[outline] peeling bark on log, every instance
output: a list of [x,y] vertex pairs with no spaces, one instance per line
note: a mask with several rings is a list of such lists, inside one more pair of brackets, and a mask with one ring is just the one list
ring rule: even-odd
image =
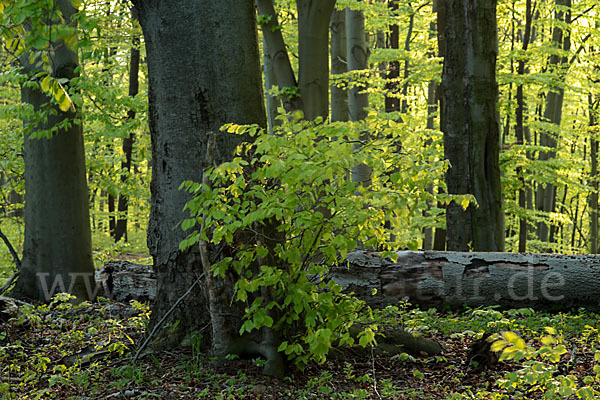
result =
[[[600,292],[600,256],[583,255],[443,252],[429,251],[398,251],[397,262],[381,258],[378,253],[354,252],[347,255],[348,266],[333,267],[329,277],[343,286],[344,290],[353,292],[372,306],[381,307],[405,299],[417,305],[436,307],[447,305],[451,307],[500,305],[504,308],[532,307],[538,309],[566,310],[576,307],[585,307],[592,311],[600,310],[599,296]],[[372,295],[373,289],[377,289],[377,293]]]
[[[584,307],[592,311],[600,311],[600,256],[580,255],[446,252],[430,251],[400,251],[396,262],[380,258],[379,253],[359,251],[348,254],[346,264],[331,268],[329,277],[341,285],[345,292],[353,292],[373,307],[381,307],[407,300],[413,304],[428,307],[454,307],[468,306],[472,307],[498,305],[504,308],[532,307],[538,309],[567,310],[576,307]],[[156,283],[151,266],[120,262],[107,262],[95,277],[112,299],[123,302],[132,299],[153,301],[156,291]]]
[[152,266],[148,265],[135,264],[127,261],[111,261],[105,263],[103,267],[96,271],[95,276],[97,285],[100,289],[99,295],[106,297],[119,302],[128,302],[131,300],[137,300],[142,302],[153,301],[156,296],[156,280]]

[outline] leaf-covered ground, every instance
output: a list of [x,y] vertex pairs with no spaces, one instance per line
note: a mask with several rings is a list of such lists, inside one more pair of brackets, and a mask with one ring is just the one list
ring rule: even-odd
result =
[[[433,310],[422,311],[405,307],[388,309],[378,314],[381,323],[393,324],[438,340],[446,349],[440,357],[416,358],[405,354],[394,356],[347,356],[318,365],[310,365],[303,371],[294,370],[283,380],[266,377],[261,374],[262,360],[232,360],[223,366],[215,366],[212,360],[193,348],[178,348],[152,353],[133,362],[136,346],[142,341],[148,317],[148,307],[138,303],[127,305],[104,302],[73,307],[59,297],[49,306],[21,307],[24,312],[21,316],[0,325],[0,396],[4,399],[199,399],[436,399],[599,398],[600,389],[598,365],[600,342],[598,335],[599,316],[581,311],[571,314],[540,314],[528,309],[503,311],[491,309],[467,310],[460,313],[444,313]],[[521,360],[502,361],[487,366],[484,358],[477,358],[481,364],[467,362],[468,351],[483,331],[516,331],[519,336],[508,335],[506,343]]]

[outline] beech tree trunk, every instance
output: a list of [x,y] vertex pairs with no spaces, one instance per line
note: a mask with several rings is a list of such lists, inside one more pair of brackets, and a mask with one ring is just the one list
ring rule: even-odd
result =
[[[72,108],[65,113],[55,104],[49,104],[51,99],[35,85],[22,85],[22,99],[37,111],[44,110],[49,117],[38,125],[25,120],[26,130],[24,149],[25,175],[25,234],[23,248],[22,266],[19,277],[11,296],[47,301],[56,293],[68,292],[76,296],[81,301],[93,298],[95,294],[88,195],[82,125],[79,111]],[[60,40],[51,44],[53,51],[48,53],[52,77],[58,79],[65,78],[69,81],[77,76],[76,69],[79,64],[76,51]],[[65,21],[69,22],[76,11],[69,0],[57,0],[55,4]],[[41,66],[31,64],[27,53],[20,61],[31,79],[40,72]],[[50,135],[35,138],[35,134]]]
[[319,117],[326,119],[329,113],[329,23],[336,0],[297,0],[298,22],[298,44],[299,60],[298,85],[303,104],[304,117],[308,120],[313,120]]
[[441,48],[444,52],[444,63],[441,88],[441,129],[444,134],[444,152],[451,165],[445,177],[449,194],[472,194],[478,203],[470,206],[465,210],[454,202],[448,205],[446,213],[447,225],[447,249],[455,251],[477,250],[482,251],[502,251],[504,247],[504,216],[502,209],[499,158],[499,118],[496,106],[498,94],[495,71],[497,51],[496,0],[448,0],[438,7],[438,16],[444,22],[439,25],[443,31]]
[[[180,229],[179,222],[190,216],[182,209],[191,196],[178,188],[184,180],[202,181],[208,139],[212,134],[216,135],[216,149],[213,162],[220,163],[231,159],[232,153],[243,137],[218,131],[224,123],[257,124],[266,126],[259,61],[254,1],[225,0],[218,2],[207,0],[176,1],[172,0],[135,0],[145,40],[149,78],[149,122],[152,144],[151,212],[148,230],[148,245],[153,258],[158,287],[150,324],[152,328],[199,278],[203,271],[200,252],[197,246],[181,252],[178,245],[188,234]],[[161,338],[164,345],[182,344],[195,335],[211,336],[205,328],[210,321],[204,288],[196,287],[184,300],[167,321],[178,323],[176,330]],[[236,327],[231,325],[229,329],[235,331]]]
[[[334,10],[331,17],[330,27],[331,35],[331,74],[342,74],[347,72],[347,58],[345,16],[345,10]],[[348,93],[346,89],[332,84],[331,89],[331,121],[348,121]]]

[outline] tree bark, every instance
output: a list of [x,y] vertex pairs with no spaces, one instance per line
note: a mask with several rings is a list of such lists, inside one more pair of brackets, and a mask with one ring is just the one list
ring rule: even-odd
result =
[[[76,296],[81,301],[93,298],[95,294],[93,275],[94,267],[92,258],[88,192],[86,180],[85,156],[81,118],[78,110],[71,109],[64,113],[56,104],[50,104],[50,99],[37,84],[22,86],[22,99],[37,111],[45,110],[48,114],[47,119],[36,125],[29,121],[25,121],[27,131],[24,146],[25,176],[25,232],[22,265],[20,275],[12,292],[13,296],[48,302],[57,292],[68,292]],[[76,69],[79,64],[76,51],[61,40],[51,44],[49,67],[53,78],[70,80],[78,76]],[[69,0],[57,0],[55,4],[68,24],[76,11]],[[20,61],[32,80],[42,67],[30,64],[29,56],[25,55]],[[34,138],[35,133],[49,132],[50,137]]]
[[[348,71],[365,71],[368,67],[368,59],[369,53],[366,40],[364,12],[347,8],[345,18],[347,49]],[[367,109],[369,100],[365,85],[361,84],[355,84],[349,91],[348,103],[349,121],[361,121],[365,119],[367,115]],[[352,167],[352,181],[360,183],[365,186],[369,186],[371,177],[371,168],[364,164],[357,164]],[[361,143],[370,140],[368,132],[362,132],[360,138]],[[356,143],[354,147],[358,152],[361,146],[360,143]]]
[[444,65],[442,77],[441,116],[441,129],[444,134],[444,146],[445,156],[452,163],[445,177],[449,194],[473,194],[478,206],[471,205],[466,210],[454,202],[447,206],[447,249],[459,251],[475,250],[482,251],[502,251],[504,247],[504,216],[502,210],[499,159],[499,122],[496,107],[498,91],[495,75],[497,50],[496,1],[449,0],[438,10],[443,20],[443,39],[452,45],[443,45]]
[[354,252],[347,255],[348,264],[344,263],[330,271],[330,278],[342,285],[345,292],[352,292],[372,306],[381,307],[390,304],[396,304],[401,300],[407,300],[413,304],[434,307],[448,306],[453,307],[475,307],[499,305],[506,308],[532,307],[538,309],[568,310],[577,307],[584,307],[596,312],[600,309],[596,294],[600,291],[600,260],[597,256],[501,253],[472,253],[427,251],[423,252],[401,251],[396,262],[381,258],[378,253]]
[[[345,10],[334,10],[331,17],[330,27],[331,35],[331,74],[344,74],[347,70],[347,43],[345,20]],[[333,84],[331,87],[331,121],[348,121],[348,93],[346,89]]]
[[[261,25],[265,47],[265,57],[269,56],[272,67],[273,75],[272,84],[278,86],[280,90],[286,88],[297,88],[298,84],[293,70],[278,21],[277,14],[274,8],[273,0],[256,0],[258,15],[270,17],[269,22]],[[303,105],[302,98],[297,93],[294,95],[286,95],[282,96],[284,108],[289,112],[302,109]]]
[[[181,1],[135,0],[145,40],[149,75],[149,122],[152,144],[151,212],[148,231],[148,244],[153,260],[158,283],[156,300],[153,307],[151,326],[157,323],[203,273],[199,248],[192,248],[183,252],[179,250],[179,243],[188,235],[177,225],[188,216],[182,209],[191,196],[178,188],[186,180],[201,182],[208,139],[211,134],[216,135],[216,149],[214,161],[218,163],[231,159],[234,148],[245,138],[218,131],[224,123],[257,124],[266,126],[259,61],[254,3],[250,0],[240,1],[228,0],[217,2],[206,0]],[[179,344],[206,328],[209,316],[204,290],[194,290],[169,317],[171,322],[178,321],[177,329],[173,334],[163,335],[163,344]]]
[[[344,262],[330,268],[329,277],[341,285],[346,293],[354,292],[356,296],[376,308],[395,305],[400,301],[407,300],[413,304],[429,307],[449,306],[455,308],[499,305],[506,308],[532,307],[538,309],[568,310],[574,307],[584,307],[597,312],[600,308],[596,295],[600,289],[600,259],[596,256],[584,255],[454,252],[422,251],[400,251],[395,262],[381,256],[375,252],[356,251],[348,254]],[[123,263],[107,263],[111,273],[105,270],[97,275],[100,283],[105,282],[112,276],[115,282],[110,287],[115,297],[126,299],[136,294],[152,295],[154,282],[147,266],[134,265],[123,267]],[[132,294],[123,290],[130,287]]]
[[335,5],[335,0],[297,0],[298,21],[299,61],[298,85],[303,104],[304,118],[308,120],[313,120],[319,117],[326,119],[329,113],[329,56],[329,21]]

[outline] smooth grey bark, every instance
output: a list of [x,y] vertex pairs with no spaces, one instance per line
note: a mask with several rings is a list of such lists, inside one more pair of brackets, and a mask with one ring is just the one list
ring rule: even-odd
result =
[[[145,40],[149,78],[149,122],[152,145],[151,211],[148,232],[148,243],[158,283],[156,300],[153,306],[151,326],[157,323],[203,273],[202,262],[198,247],[181,252],[178,244],[188,235],[177,225],[189,215],[182,209],[191,196],[178,188],[185,180],[202,181],[208,139],[212,134],[216,135],[215,164],[230,160],[235,147],[245,138],[219,131],[223,123],[257,124],[266,126],[258,50],[254,1],[227,0],[219,2],[207,0],[180,1],[168,0],[135,0]],[[177,329],[162,337],[162,344],[180,344],[200,333],[206,337],[214,336],[204,329],[210,321],[205,289],[193,291],[172,314],[169,320],[178,323]],[[237,322],[234,314],[229,325],[214,339],[221,340],[237,333]]]
[[[345,18],[347,53],[347,65],[348,71],[359,71],[368,69],[368,62],[369,52],[366,41],[364,12],[347,8],[345,12]],[[367,94],[365,84],[355,83],[352,88],[348,91],[348,109],[350,121],[361,121],[365,119],[367,115],[367,108],[369,104],[368,93]],[[371,177],[371,168],[364,164],[357,164],[352,167],[352,182],[359,182],[365,186],[369,186]],[[369,132],[363,132],[360,136],[360,141],[364,142],[369,140]],[[361,144],[358,143],[354,145],[357,152],[360,148]]]
[[[269,58],[273,73],[270,83],[278,86],[280,90],[286,88],[296,88],[298,85],[289,57],[278,21],[277,14],[274,8],[273,0],[256,0],[258,15],[270,17],[268,23],[261,25],[265,47],[264,55]],[[288,112],[302,109],[303,105],[301,96],[297,95],[283,96],[282,97],[284,107]]]
[[499,158],[499,116],[496,108],[498,91],[495,75],[497,49],[496,0],[450,0],[437,10],[444,22],[439,28],[444,30],[443,38],[447,45],[442,45],[444,60],[441,89],[441,129],[444,134],[444,146],[445,156],[452,163],[445,177],[449,194],[473,194],[479,206],[470,206],[465,210],[454,202],[448,205],[446,214],[447,226],[447,249],[455,251],[502,251],[504,247],[504,215],[502,209]]
[[[556,0],[556,5],[561,7],[556,10],[555,15],[556,24],[553,29],[552,36],[552,43],[558,49],[569,52],[571,44],[569,30],[563,30],[563,23],[570,24],[570,14],[571,0]],[[560,128],[562,117],[562,109],[564,97],[564,86],[559,84],[551,87],[547,94],[543,117],[544,120]],[[536,210],[547,213],[554,211],[556,194],[556,186],[550,183],[543,185],[538,185],[536,196]],[[556,151],[558,144],[558,134],[543,130],[540,133],[539,145],[547,148],[547,151],[540,151],[538,158],[541,162],[556,158]],[[549,61],[549,70],[558,74],[560,80],[563,80],[568,66],[568,57],[556,54],[551,54]],[[550,238],[550,224],[543,222],[539,222],[537,227],[538,239],[542,242],[548,242]],[[563,11],[563,7],[569,8],[568,12]]]
[[[65,113],[56,104],[50,104],[50,98],[43,93],[36,82],[35,86],[27,83],[22,86],[22,99],[37,111],[46,110],[48,114],[47,120],[35,125],[29,121],[24,121],[26,132],[24,146],[25,176],[25,232],[23,248],[22,266],[19,277],[12,292],[12,296],[48,302],[55,293],[68,292],[76,296],[78,301],[91,299],[95,296],[94,267],[92,256],[88,193],[86,179],[85,155],[80,113],[72,108]],[[65,78],[70,80],[78,76],[76,69],[79,64],[76,51],[60,40],[51,44],[53,51],[49,53],[51,74],[56,79]],[[76,11],[69,0],[58,0],[54,3],[68,24]],[[42,67],[30,64],[28,54],[20,62],[31,79]],[[31,136],[44,131],[51,131],[50,137],[37,139]]]
[[[334,10],[331,17],[330,27],[331,37],[331,44],[330,48],[331,56],[331,75],[347,73],[347,56],[346,39],[345,10]],[[348,121],[348,93],[346,89],[333,84],[331,87],[331,121]]]
[[436,307],[447,306],[461,308],[465,306],[474,307],[499,305],[505,308],[515,308],[532,307],[538,309],[567,310],[582,306],[597,313],[600,309],[597,294],[600,290],[600,257],[587,255],[564,255],[474,252],[400,251],[396,262],[381,257],[375,252],[352,252],[346,256],[347,263],[330,269],[330,278],[340,284],[345,292],[352,292],[372,306],[377,307],[398,303],[406,298],[413,304]]
[[298,87],[303,103],[304,119],[313,120],[319,117],[326,119],[329,113],[329,35],[329,21],[335,5],[335,0],[297,0],[298,22],[298,44],[299,58]]
[[271,90],[275,85],[274,79],[276,78],[271,55],[268,53],[269,49],[263,35],[263,69],[265,90],[267,119],[269,131],[273,135],[273,129],[278,123],[276,117],[278,114],[278,109],[281,104],[281,102],[278,97],[271,94]]

